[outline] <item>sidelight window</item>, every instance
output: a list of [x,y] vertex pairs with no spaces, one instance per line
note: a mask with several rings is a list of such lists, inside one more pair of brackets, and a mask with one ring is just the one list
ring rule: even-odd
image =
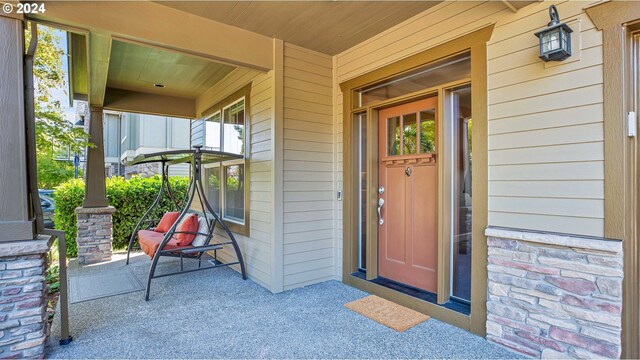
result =
[[453,198],[452,209],[453,213],[452,254],[452,297],[466,301],[470,301],[471,283],[472,223],[472,174],[471,170],[472,160],[472,146],[471,89],[470,84],[450,91],[450,97],[452,113],[451,118],[453,129],[453,152],[452,156],[453,168],[452,184]]

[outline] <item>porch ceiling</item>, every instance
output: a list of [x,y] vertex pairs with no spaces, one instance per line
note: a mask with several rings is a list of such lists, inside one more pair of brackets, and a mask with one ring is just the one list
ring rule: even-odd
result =
[[[196,98],[231,72],[235,67],[171,51],[117,40],[113,40],[107,80],[107,88],[126,90],[161,95],[167,95],[184,98]],[[154,84],[164,84],[164,88],[155,87]]]
[[270,37],[275,37],[300,46],[330,55],[335,55],[413,16],[441,2],[442,1],[158,1],[157,3],[195,15],[244,29]]

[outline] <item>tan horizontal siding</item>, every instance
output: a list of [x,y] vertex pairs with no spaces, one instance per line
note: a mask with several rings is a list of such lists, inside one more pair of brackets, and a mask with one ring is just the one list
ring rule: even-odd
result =
[[335,189],[333,169],[334,159],[333,88],[332,58],[328,56],[285,43],[284,52],[283,113],[284,117],[283,126],[283,196],[284,288],[289,289],[326,280],[333,277],[334,257],[333,236],[335,216],[333,197]]
[[[560,127],[548,128],[537,130],[522,131],[502,134],[498,134],[490,136],[491,141],[489,146],[489,150],[515,149],[521,148],[547,146],[567,144],[576,144],[590,142],[597,142],[603,140],[603,127],[602,120],[594,123]],[[594,149],[597,153],[601,153],[602,147]]]
[[561,63],[545,63],[538,58],[538,41],[531,34],[544,26],[548,17],[548,2],[529,5],[518,13],[498,21],[488,46],[489,154],[489,225],[586,235],[603,236],[604,202],[604,166],[602,37],[583,10],[585,2],[555,2],[562,17],[575,30],[573,56]]
[[492,158],[492,165],[513,165],[543,163],[558,163],[592,161],[603,161],[603,141],[592,141],[594,142],[575,143],[556,145],[551,145],[505,149],[491,150],[490,154]]
[[596,122],[602,122],[603,116],[603,103],[590,104],[572,107],[568,107],[546,112],[541,116],[537,113],[512,117],[501,119],[490,119],[489,134],[495,135],[514,132],[553,128],[558,127],[584,124],[588,124]]
[[504,166],[494,165],[490,166],[491,178],[492,180],[570,180],[574,181],[589,180],[604,180],[604,171],[603,162],[599,161],[587,161],[583,162],[575,162],[534,164],[512,165]]
[[514,228],[514,224],[521,224],[516,228],[523,229],[547,231],[569,234],[590,235],[598,232],[604,225],[604,220],[602,219],[550,215],[528,214],[523,214],[512,212],[502,212],[489,211],[490,222],[493,226],[508,227]]
[[509,212],[546,215],[571,216],[589,218],[603,218],[603,205],[604,201],[600,199],[577,199],[555,198],[529,197],[490,196],[490,201],[492,205],[492,211],[503,212]]
[[579,181],[571,180],[567,181],[559,180],[506,180],[500,181],[494,180],[489,185],[489,196],[506,196],[515,198],[522,197],[557,198],[569,199],[573,198],[594,199],[604,199],[604,193],[601,181],[597,180],[583,180]]

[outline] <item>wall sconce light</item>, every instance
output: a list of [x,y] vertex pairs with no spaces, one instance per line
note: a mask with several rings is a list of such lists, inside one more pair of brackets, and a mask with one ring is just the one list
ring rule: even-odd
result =
[[534,34],[539,38],[540,53],[539,57],[546,62],[549,61],[561,61],[571,56],[571,34],[573,31],[567,24],[559,22],[559,17],[557,9],[555,5],[551,5],[549,8],[549,14],[551,21],[546,25],[548,27]]

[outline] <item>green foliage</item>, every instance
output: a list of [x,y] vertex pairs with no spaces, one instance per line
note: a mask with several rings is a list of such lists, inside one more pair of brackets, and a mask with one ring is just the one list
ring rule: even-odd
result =
[[[41,189],[52,189],[69,180],[75,178],[75,172],[73,164],[69,162],[54,160],[52,156],[37,156],[38,182],[38,187]],[[83,172],[79,168],[79,177],[82,177]]]
[[[155,200],[161,185],[161,176],[156,176],[148,178],[134,177],[128,180],[120,177],[115,177],[106,180],[107,196],[109,200],[109,204],[118,210],[113,215],[113,247],[117,249],[125,248],[136,225],[139,220]],[[77,254],[76,242],[77,230],[75,208],[81,206],[84,196],[84,181],[73,179],[57,187],[54,195],[56,203],[55,222],[56,228],[64,230],[67,238],[67,255],[74,258]],[[175,197],[181,204],[187,190],[188,179],[183,177],[171,177],[170,182]],[[176,210],[166,195],[162,200],[154,218],[159,219],[165,212]]]
[[59,273],[59,266],[57,265],[51,265],[46,271],[46,275],[45,280],[49,286],[49,294],[52,294],[58,291],[60,286]]
[[[73,153],[81,153],[87,147],[93,146],[89,141],[89,135],[81,128],[77,128],[64,117],[63,110],[59,101],[53,99],[52,92],[56,89],[66,89],[66,82],[63,67],[62,57],[66,55],[60,43],[61,40],[52,27],[38,26],[38,46],[34,58],[34,81],[35,85],[34,104],[36,122],[35,126],[36,136],[36,148],[38,160],[38,187],[43,188],[50,188],[71,178],[73,174],[73,168],[69,174],[68,165],[54,161],[56,151],[60,149],[68,149]],[[31,24],[29,23],[24,37],[29,41]]]
[[219,168],[214,168],[214,169],[208,178],[208,183],[209,187],[214,189],[219,191],[220,187]]
[[[156,198],[160,188],[161,182],[161,177],[158,175],[148,178],[134,177],[128,180],[121,177],[114,177],[107,180],[107,196],[109,200],[109,204],[118,210],[113,215],[114,228],[113,229],[113,248],[122,248],[127,246],[131,235],[137,223],[142,216],[152,204]],[[188,183],[188,179],[183,177],[174,177],[169,179],[175,198],[181,202],[187,190]],[[153,219],[160,219],[165,212],[176,210],[175,206],[166,195],[162,200]]]
[[84,196],[84,181],[81,179],[72,179],[62,184],[55,189],[54,198],[56,205],[54,216],[55,228],[65,231],[66,239],[66,252],[68,257],[75,257],[77,253],[76,239],[77,233],[77,228],[75,208],[81,206]]

